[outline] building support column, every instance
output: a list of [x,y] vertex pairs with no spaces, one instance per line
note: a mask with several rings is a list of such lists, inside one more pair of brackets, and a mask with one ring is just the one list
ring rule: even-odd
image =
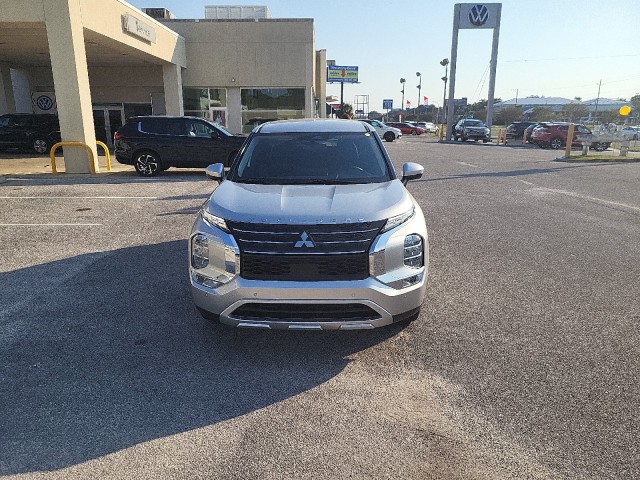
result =
[[15,113],[15,103],[10,68],[8,65],[0,65],[0,115],[8,113]]
[[166,112],[167,115],[181,116],[184,115],[183,99],[182,76],[181,66],[172,64],[163,64],[163,78],[165,98]]
[[[97,152],[84,39],[80,4],[80,0],[43,0],[46,26],[62,140],[86,143],[93,152],[95,166],[97,171]],[[73,147],[64,147],[65,171],[69,173],[90,173],[90,166],[87,154],[84,149]]]
[[243,127],[241,93],[241,89],[236,87],[237,88],[227,88],[227,111],[228,113],[227,126],[230,132],[234,134],[238,134],[242,133]]

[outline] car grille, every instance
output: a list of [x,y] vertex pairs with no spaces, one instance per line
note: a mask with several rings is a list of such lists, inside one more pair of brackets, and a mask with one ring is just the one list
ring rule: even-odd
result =
[[237,242],[241,253],[240,274],[243,278],[259,280],[323,281],[353,280],[366,278],[369,272],[368,253],[372,243],[386,221],[361,223],[326,225],[281,225],[226,222]]
[[374,320],[380,318],[379,314],[369,306],[360,303],[342,304],[326,304],[322,303],[314,304],[276,303],[247,303],[236,309],[230,316],[235,319],[244,320],[264,320],[310,322],[333,321],[357,321]]

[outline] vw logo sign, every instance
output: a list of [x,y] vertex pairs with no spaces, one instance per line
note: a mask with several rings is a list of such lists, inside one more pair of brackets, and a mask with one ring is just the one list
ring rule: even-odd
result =
[[40,95],[36,100],[36,104],[40,110],[50,110],[53,106],[53,101],[50,96],[44,95]]
[[488,8],[484,5],[480,4],[473,6],[469,12],[468,16],[469,20],[474,26],[479,27],[483,25],[488,21],[489,15]]

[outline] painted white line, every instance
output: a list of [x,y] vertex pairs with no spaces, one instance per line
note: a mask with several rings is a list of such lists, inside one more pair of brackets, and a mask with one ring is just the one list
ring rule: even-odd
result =
[[527,185],[533,186],[534,184],[530,182],[529,182],[519,179],[519,181]]
[[117,199],[133,199],[137,200],[142,199],[146,199],[153,200],[158,199],[158,197],[146,196],[20,196],[14,195],[16,196],[0,196],[0,199]]
[[97,223],[34,223],[30,224],[24,223],[0,223],[0,226],[35,226],[39,227],[46,226],[103,226],[103,224]]
[[640,212],[640,207],[635,206],[619,202],[611,201],[574,192],[537,186],[537,185],[521,180],[520,181],[529,185],[533,186],[532,191],[561,194],[562,195],[589,201],[600,204],[622,208],[637,212]]
[[480,168],[476,165],[475,165],[468,163],[460,161],[455,162],[458,163],[462,165],[469,166],[475,168]]

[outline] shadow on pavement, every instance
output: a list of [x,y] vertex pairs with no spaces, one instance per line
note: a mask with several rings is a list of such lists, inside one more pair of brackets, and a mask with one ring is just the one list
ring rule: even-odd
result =
[[75,465],[143,442],[194,429],[246,414],[308,390],[338,375],[349,362],[348,356],[395,336],[402,326],[363,332],[271,332],[238,330],[208,324],[198,316],[190,298],[187,276],[186,241],[175,241],[80,256],[0,274],[3,294],[0,304],[0,423],[0,475],[59,469]]

